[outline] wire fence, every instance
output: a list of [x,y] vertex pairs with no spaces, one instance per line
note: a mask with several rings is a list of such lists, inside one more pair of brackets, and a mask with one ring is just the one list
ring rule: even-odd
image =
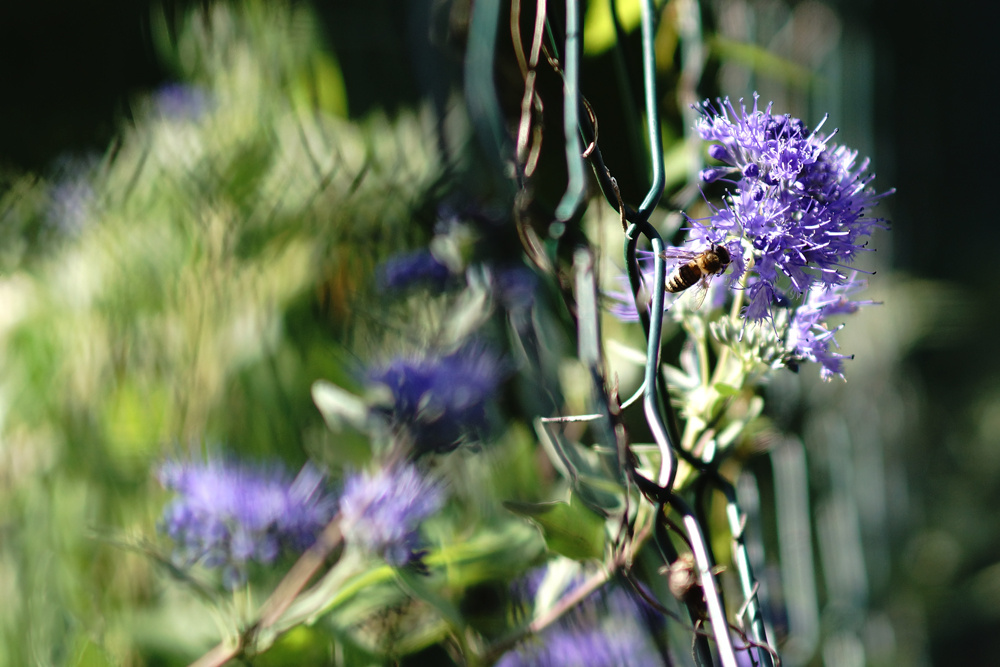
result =
[[[703,596],[689,595],[686,602],[692,623],[697,627],[709,620],[719,662],[729,667],[739,664],[731,636],[725,600],[715,577],[717,561],[713,553],[708,510],[713,492],[720,492],[725,499],[726,517],[742,598],[729,604],[737,608],[742,638],[762,651],[755,651],[754,664],[774,665],[778,654],[769,641],[761,608],[760,587],[754,576],[746,534],[747,515],[741,510],[735,488],[717,472],[724,453],[699,459],[681,447],[678,423],[660,367],[662,324],[667,275],[664,241],[649,220],[664,194],[664,177],[660,109],[655,48],[656,18],[662,9],[649,0],[641,2],[641,67],[651,185],[635,210],[623,203],[618,182],[603,160],[598,134],[598,121],[579,93],[580,5],[574,0],[566,1],[564,31],[557,33],[546,15],[546,2],[537,2],[531,53],[526,56],[521,49],[519,1],[512,2],[511,30],[525,85],[525,100],[518,128],[519,147],[531,132],[534,94],[533,83],[544,31],[549,39],[548,63],[560,72],[563,82],[566,161],[569,173],[568,184],[556,210],[558,220],[572,219],[584,202],[585,186],[581,165],[586,160],[607,203],[619,212],[624,234],[624,259],[631,289],[647,342],[641,397],[645,419],[659,452],[659,469],[654,480],[637,471],[621,417],[622,404],[608,395],[600,327],[592,250],[578,249],[575,259],[580,356],[593,381],[591,413],[607,425],[599,429],[601,446],[617,453],[617,463],[624,477],[641,491],[643,498],[655,506],[654,533],[667,569],[683,567],[671,534],[678,533],[694,558],[691,568]],[[699,77],[703,57],[699,49],[698,22],[692,21],[685,40],[684,61],[678,97],[694,103],[693,88]],[[649,289],[651,301],[643,300],[644,287],[637,252],[644,238],[654,254],[653,282]],[[714,664],[708,633],[695,632],[694,654],[698,665]],[[687,489],[676,488],[678,459],[683,458],[697,473],[687,477]],[[557,449],[572,480],[581,474],[564,449]],[[632,535],[623,529],[617,551],[628,554]],[[499,5],[477,2],[476,15],[496,13]],[[618,38],[624,34],[614,1],[610,10]],[[519,150],[519,171],[528,178],[532,168]],[[693,3],[686,8],[696,17],[698,9]],[[484,18],[482,24],[490,31],[494,23]],[[488,80],[491,68],[477,73]],[[564,34],[563,44],[556,44],[556,34]],[[698,510],[692,509],[685,497],[689,496]],[[581,152],[581,134],[587,144]],[[680,517],[677,524],[671,518],[671,513]]]

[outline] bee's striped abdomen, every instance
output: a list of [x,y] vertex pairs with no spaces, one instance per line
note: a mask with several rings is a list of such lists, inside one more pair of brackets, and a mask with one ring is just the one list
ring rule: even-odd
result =
[[695,261],[677,267],[668,278],[665,287],[666,291],[673,293],[681,292],[695,284],[702,276],[702,272]]

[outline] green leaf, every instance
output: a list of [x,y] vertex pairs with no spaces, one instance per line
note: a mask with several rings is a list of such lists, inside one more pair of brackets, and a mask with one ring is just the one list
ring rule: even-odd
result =
[[601,453],[569,441],[556,429],[550,428],[551,424],[535,419],[536,432],[545,452],[558,471],[572,483],[574,493],[580,493],[580,499],[594,511],[605,516],[612,512],[620,511],[622,503],[622,485],[615,477],[617,467],[616,452],[605,450]]
[[454,629],[462,631],[465,627],[465,622],[460,611],[451,601],[446,599],[428,586],[424,576],[406,568],[395,568],[396,577],[403,587],[412,595],[423,600],[436,609],[444,620]]
[[740,389],[731,385],[719,382],[714,385],[713,386],[716,392],[723,397],[730,397],[739,395],[742,391]]
[[315,107],[344,119],[348,116],[348,104],[346,88],[341,69],[334,55],[326,52],[319,52],[311,55],[306,66],[297,72],[297,77],[293,80],[290,91],[292,100],[302,109],[309,110]]
[[[399,586],[398,571],[377,559],[361,557],[358,553],[349,551],[312,587],[297,598],[274,628],[279,631],[326,616],[334,627],[346,628],[357,624],[359,620],[399,603],[406,596]],[[483,530],[467,539],[430,549],[422,560],[430,571],[432,579],[442,577],[439,588],[463,589],[486,581],[513,578],[541,555],[542,549],[537,533],[520,521],[506,521],[501,525],[480,526]],[[424,586],[437,585],[436,580]]]
[[[584,52],[588,55],[598,55],[610,48],[616,43],[617,39],[609,0],[601,0],[588,3],[584,24]],[[626,34],[631,32],[639,25],[641,18],[641,8],[638,0],[617,0],[616,7],[619,21],[622,29]]]
[[758,74],[767,75],[797,86],[804,87],[810,84],[815,75],[807,69],[791,61],[781,57],[757,45],[738,41],[715,35],[708,40],[709,47],[720,59],[742,64]]
[[669,364],[662,364],[661,369],[668,385],[671,389],[676,388],[689,391],[700,385],[697,377],[690,376],[684,371],[677,367]]
[[622,511],[624,504],[624,493],[621,484],[617,481],[604,476],[580,474],[574,487],[574,492],[579,495],[579,499],[591,510],[601,515],[607,516],[609,512],[614,513]]
[[549,550],[575,560],[597,559],[603,557],[605,539],[604,520],[589,510],[580,501],[574,502],[569,503],[561,501],[541,503],[504,502],[505,508],[528,519],[540,528]]

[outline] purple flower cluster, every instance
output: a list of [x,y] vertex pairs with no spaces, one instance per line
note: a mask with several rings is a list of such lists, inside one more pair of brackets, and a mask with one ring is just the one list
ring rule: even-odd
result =
[[599,628],[575,628],[559,627],[543,634],[541,643],[507,653],[496,663],[497,667],[608,667],[612,666],[653,667],[664,664],[663,659],[649,648],[649,641],[641,635],[637,626],[627,625],[612,632]]
[[95,193],[92,185],[82,176],[69,177],[55,184],[50,191],[50,202],[47,212],[47,218],[52,227],[71,236],[79,234],[83,229],[95,207]]
[[425,249],[393,256],[384,261],[376,270],[377,282],[381,289],[403,289],[424,285],[435,291],[439,291],[444,288],[451,277],[451,273],[447,266],[440,262],[429,250]]
[[509,312],[524,312],[529,310],[534,304],[539,281],[537,275],[524,266],[513,265],[501,268],[496,271],[495,276],[496,291],[498,299]]
[[419,557],[416,551],[419,525],[423,520],[437,512],[445,502],[441,486],[426,478],[412,464],[400,467],[380,470],[374,474],[362,473],[348,478],[340,501],[341,529],[347,543],[361,547],[364,551],[382,556],[390,564],[401,567],[410,563]]
[[176,544],[175,558],[186,566],[199,562],[208,567],[222,567],[224,582],[231,588],[245,581],[248,563],[270,564],[285,549],[298,553],[308,548],[336,512],[336,499],[325,492],[323,473],[307,464],[293,480],[280,465],[258,466],[240,465],[217,457],[205,462],[167,462],[158,469],[158,478],[164,487],[180,494],[165,508],[160,527]]
[[863,288],[865,282],[855,280],[853,275],[845,284],[828,287],[818,285],[810,289],[802,305],[798,307],[792,317],[786,338],[786,346],[795,360],[809,361],[821,364],[821,378],[829,379],[836,375],[843,376],[843,360],[853,358],[835,351],[838,347],[834,336],[843,324],[830,329],[826,321],[832,316],[855,313],[861,305],[871,305],[873,301],[851,301],[847,297]]
[[[615,584],[609,584],[592,594],[577,608],[539,636],[535,642],[529,642],[505,654],[497,663],[498,667],[601,667],[611,665],[662,665],[663,659],[654,648],[648,631],[662,630],[664,617],[637,595]],[[530,573],[512,587],[512,598],[517,606],[528,605],[535,598],[548,574],[543,568]],[[560,598],[573,593],[584,581],[582,574],[563,578],[556,593]]]
[[163,86],[152,94],[153,105],[156,112],[164,118],[179,121],[191,121],[200,119],[210,108],[212,104],[209,95],[204,89],[184,84],[172,83]]
[[884,225],[883,220],[866,216],[864,212],[892,191],[878,194],[869,186],[874,176],[865,174],[869,160],[856,164],[857,152],[830,143],[831,137],[818,133],[822,124],[811,132],[800,119],[772,114],[770,104],[764,111],[758,110],[756,94],[752,111],[741,104],[739,113],[727,99],[717,108],[707,101],[698,107],[697,130],[704,139],[714,142],[708,153],[725,165],[704,170],[701,177],[708,183],[725,177],[735,182],[735,188],[728,193],[725,207],[693,225],[689,234],[699,248],[744,239],[752,254],[747,281],[747,305],[744,315],[751,320],[771,319],[774,306],[788,301],[792,291],[802,296],[815,285],[827,287],[846,282],[842,270],[862,252],[873,229]]
[[369,381],[389,387],[393,400],[391,405],[380,408],[398,432],[405,433],[418,452],[448,452],[465,441],[478,439],[485,435],[488,425],[488,403],[501,381],[503,370],[499,358],[478,345],[468,345],[455,352],[442,356],[429,356],[421,358],[399,358],[369,373]]

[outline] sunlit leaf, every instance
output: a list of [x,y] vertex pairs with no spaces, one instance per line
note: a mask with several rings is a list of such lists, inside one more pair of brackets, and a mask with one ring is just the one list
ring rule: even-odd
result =
[[[588,55],[598,55],[609,49],[616,43],[617,39],[612,13],[610,0],[597,0],[588,4],[586,15],[584,19],[584,52]],[[624,34],[628,34],[639,25],[641,17],[641,9],[640,0],[617,0],[616,4],[619,23]]]
[[730,397],[739,395],[741,391],[739,388],[720,382],[713,385],[716,392],[723,397]]
[[521,503],[508,501],[503,503],[507,509],[528,519],[538,526],[542,532],[549,550],[575,560],[597,559],[603,556],[605,539],[604,520],[595,514],[578,501],[570,503],[560,501],[545,503]]
[[312,384],[312,399],[323,416],[329,428],[336,433],[340,433],[346,425],[360,431],[365,429],[368,421],[368,406],[361,398],[325,380],[319,380]]
[[617,453],[612,451],[605,451],[601,453],[568,440],[560,433],[558,423],[545,422],[536,419],[535,424],[536,430],[543,448],[555,467],[573,484],[574,491],[580,495],[579,499],[594,511],[606,515],[619,510],[622,503],[621,484],[615,476]]

